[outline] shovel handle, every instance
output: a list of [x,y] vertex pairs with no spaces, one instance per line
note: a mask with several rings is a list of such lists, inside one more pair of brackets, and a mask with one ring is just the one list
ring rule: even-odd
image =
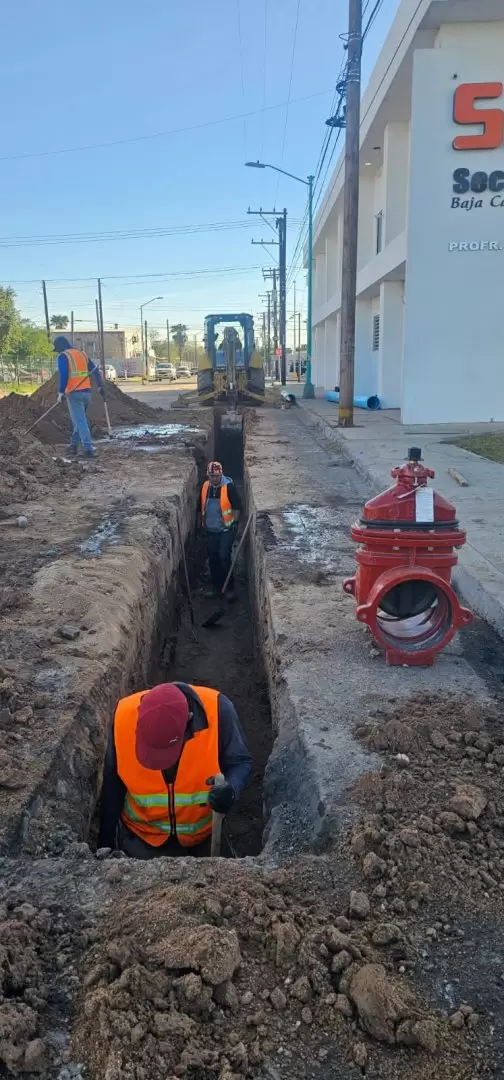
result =
[[107,430],[109,438],[112,438],[113,436],[109,415],[108,406],[104,398],[103,402],[105,415]]
[[[213,811],[212,816],[211,856],[212,857],[219,857],[220,855],[223,815],[220,814]],[[214,778],[214,787],[222,787],[226,783],[223,773],[217,773]]]
[[249,516],[239,542],[232,559],[229,571],[227,575],[220,594],[224,595],[231,577],[239,555],[247,534],[254,515],[253,511]]

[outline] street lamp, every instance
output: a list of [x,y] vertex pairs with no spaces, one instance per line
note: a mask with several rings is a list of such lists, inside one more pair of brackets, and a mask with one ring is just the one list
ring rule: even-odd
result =
[[268,168],[283,174],[305,185],[308,189],[308,291],[307,314],[307,344],[306,373],[303,391],[303,398],[307,399],[316,397],[312,380],[312,305],[313,283],[313,192],[314,176],[310,175],[306,180],[279,167],[266,163],[256,161],[245,163],[247,167],[263,169]]
[[148,375],[148,352],[147,333],[144,334],[143,311],[144,307],[156,301],[164,299],[161,295],[144,302],[140,307],[141,323],[141,338],[143,349],[144,373],[146,378]]

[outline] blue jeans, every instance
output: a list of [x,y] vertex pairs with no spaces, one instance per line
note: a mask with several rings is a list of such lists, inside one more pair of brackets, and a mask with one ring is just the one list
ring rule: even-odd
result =
[[[206,532],[206,539],[210,573],[212,584],[216,590],[221,590],[231,565],[232,551],[234,541],[236,533],[236,526],[232,527],[221,532]],[[233,584],[232,577],[229,582],[229,587],[232,588]]]
[[67,401],[69,412],[73,427],[71,438],[71,445],[77,447],[80,441],[87,452],[92,451],[93,448],[91,436],[86,414],[92,399],[92,391],[87,389],[85,390],[77,390],[67,394]]

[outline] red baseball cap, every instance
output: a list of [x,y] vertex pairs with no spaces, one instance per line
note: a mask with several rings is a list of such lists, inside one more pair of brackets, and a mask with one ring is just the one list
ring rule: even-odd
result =
[[178,761],[183,747],[185,733],[189,717],[189,707],[187,699],[180,689],[174,683],[165,683],[157,686],[147,692],[140,701],[136,734],[136,755],[141,765],[152,770],[167,770]]

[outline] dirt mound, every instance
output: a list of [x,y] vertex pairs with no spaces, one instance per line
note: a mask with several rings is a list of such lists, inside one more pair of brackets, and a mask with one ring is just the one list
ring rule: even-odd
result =
[[[324,878],[324,864],[309,859],[290,869],[259,873],[233,867],[233,872],[199,868],[197,881],[184,882],[185,869],[173,867],[174,883],[120,900],[106,919],[85,961],[81,1002],[77,1006],[72,1050],[74,1059],[84,1061],[95,1080],[167,1080],[188,1076],[193,1080],[242,1080],[260,1077],[340,1076],[341,1061],[362,1067],[383,1080],[399,1076],[405,1080],[431,1075],[433,1067],[438,1077],[469,1077],[473,1071],[464,1072],[465,1039],[446,1024],[425,1015],[404,979],[399,978],[392,951],[372,944],[377,922],[350,919],[348,902],[339,904]],[[120,888],[129,866],[112,860],[104,873]],[[398,928],[403,954],[411,953],[406,933]],[[397,1060],[387,1057],[386,1044],[395,1043]]]
[[[81,474],[80,465],[73,463],[70,471],[70,463],[62,458],[53,454],[36,439],[31,436],[21,436],[13,431],[0,435],[0,517],[9,517],[8,505],[36,499],[53,485],[64,492],[70,486],[74,486]],[[15,404],[16,415],[22,415],[23,411]]]
[[[162,409],[155,409],[122,392],[114,383],[107,382],[107,403],[111,425],[115,427],[145,423],[158,424],[167,422],[167,412]],[[39,416],[56,401],[58,390],[58,377],[56,373],[49,381],[41,386],[30,399]],[[88,418],[92,432],[97,435],[106,434],[106,427],[103,402],[97,391],[93,387],[93,397],[88,413]],[[71,426],[66,407],[62,406],[51,414],[51,422],[59,432],[64,432],[66,437],[70,434]],[[56,441],[46,439],[43,433],[38,434],[43,441]]]
[[[31,396],[20,395],[12,393],[0,400],[0,427],[3,432],[11,431],[24,432],[56,402],[58,390],[58,377],[56,373],[48,382],[44,384]],[[167,411],[160,409],[154,409],[125,394],[114,383],[107,383],[107,402],[111,425],[115,427],[139,424],[159,424],[167,422]],[[55,408],[46,419],[40,422],[34,430],[32,435],[42,442],[50,444],[60,444],[68,441],[71,431],[71,424],[65,403]],[[93,388],[93,399],[87,415],[91,429],[96,438],[107,434],[103,402],[97,391]]]

